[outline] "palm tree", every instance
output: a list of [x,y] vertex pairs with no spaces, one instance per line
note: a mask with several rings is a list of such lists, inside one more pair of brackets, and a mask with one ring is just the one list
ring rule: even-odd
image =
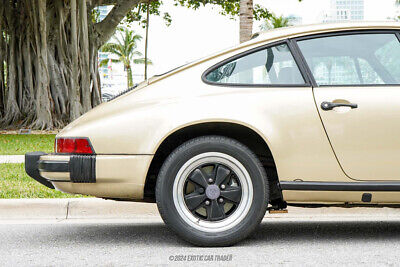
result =
[[272,29],[277,28],[287,27],[292,25],[291,22],[293,18],[291,17],[285,17],[282,15],[280,16],[272,15],[270,19],[265,21],[260,27],[261,30],[268,30]]
[[[397,15],[393,18],[389,17],[386,19],[393,20],[399,22],[400,22],[400,15],[398,15],[398,11],[397,10]],[[400,0],[395,0],[395,4],[396,8],[400,7]]]
[[[140,52],[136,50],[138,41],[142,40],[142,36],[135,34],[135,32],[126,28],[118,28],[119,35],[115,37],[115,42],[109,42],[103,45],[101,49],[102,52],[108,52],[118,56],[118,59],[111,60],[114,62],[121,62],[124,64],[124,68],[127,73],[127,82],[128,88],[133,87],[132,70],[132,64],[144,64],[145,60]],[[109,60],[105,59],[100,62],[101,67],[107,64]],[[152,64],[151,60],[147,59],[147,64]]]
[[240,21],[240,43],[250,40],[252,35],[253,25],[253,0],[240,0],[240,9],[239,13]]

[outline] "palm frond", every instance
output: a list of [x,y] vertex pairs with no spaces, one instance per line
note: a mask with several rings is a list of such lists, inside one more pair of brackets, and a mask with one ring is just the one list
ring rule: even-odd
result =
[[[143,37],[137,34],[132,30],[125,28],[118,28],[118,33],[114,38],[114,42],[110,42],[105,44],[101,49],[101,51],[111,53],[118,56],[119,59],[115,62],[122,62],[126,68],[131,65],[131,61],[135,64],[145,64],[145,58],[137,58],[133,59],[133,57],[142,57],[142,53],[136,50],[137,48],[137,44]],[[146,64],[153,65],[152,61],[148,59]]]
[[115,54],[119,56],[122,56],[122,48],[120,44],[112,43],[107,43],[103,45],[101,49],[102,52],[107,52]]
[[[137,58],[139,59],[134,59],[133,62],[135,64],[145,64],[145,58]],[[153,65],[153,62],[149,59],[147,59],[147,64],[149,65]]]
[[272,15],[270,19],[266,20],[260,27],[261,30],[268,30],[276,28],[287,27],[292,25],[291,22],[293,18],[291,17],[285,17],[282,15],[280,16]]
[[137,51],[133,51],[132,54],[133,55],[139,56],[139,57],[143,55],[141,52]]
[[[101,60],[99,65],[100,67],[104,67],[107,66],[110,60],[110,59],[105,59]],[[111,61],[111,62],[116,63],[118,63],[122,61],[118,59],[111,59]]]
[[104,67],[108,65],[109,59],[104,59],[102,60],[101,60],[99,65],[100,67]]

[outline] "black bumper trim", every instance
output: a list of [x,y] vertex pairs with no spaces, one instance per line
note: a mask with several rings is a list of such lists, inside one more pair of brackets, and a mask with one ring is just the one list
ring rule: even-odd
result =
[[43,152],[33,152],[25,154],[25,170],[28,175],[40,183],[51,189],[55,189],[54,188],[53,184],[43,177],[40,174],[38,166],[39,161],[40,157],[47,154]]
[[283,181],[279,183],[282,190],[291,190],[314,191],[352,191],[375,192],[381,192],[385,191],[392,192],[400,192],[400,182],[314,182],[292,181]]
[[[69,173],[70,180],[66,182],[79,183],[96,183],[96,155],[70,155],[70,161],[62,161],[40,160],[40,156],[48,155],[43,152],[32,152],[25,154],[25,170],[28,175],[37,181],[46,186],[54,190],[53,184],[47,179],[41,176],[39,172],[58,172]],[[61,181],[57,180],[59,182],[63,182]]]
[[75,183],[95,183],[96,181],[96,157],[93,155],[72,155],[70,158],[69,166],[70,176],[71,181]]

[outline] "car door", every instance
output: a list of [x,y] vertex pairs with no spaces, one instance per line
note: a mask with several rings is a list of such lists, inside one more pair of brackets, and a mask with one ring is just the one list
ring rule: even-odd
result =
[[326,132],[338,161],[347,176],[356,180],[400,180],[400,41],[399,34],[393,31],[360,31],[358,32],[337,33],[301,38],[296,40],[297,44],[314,79],[314,86],[313,91],[316,105]]

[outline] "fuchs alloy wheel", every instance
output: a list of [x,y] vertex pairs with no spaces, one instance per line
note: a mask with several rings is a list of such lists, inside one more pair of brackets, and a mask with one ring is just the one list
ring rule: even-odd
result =
[[227,154],[216,152],[203,153],[192,158],[181,167],[175,179],[173,187],[173,198],[175,207],[182,218],[191,226],[199,230],[206,232],[216,232],[226,230],[231,228],[238,224],[247,213],[250,208],[252,202],[253,192],[252,182],[248,173],[244,166],[234,158]]
[[166,224],[170,226],[176,233],[189,242],[203,246],[216,246],[231,245],[248,236],[258,225],[264,216],[268,201],[268,181],[263,167],[254,153],[244,145],[232,139],[219,136],[204,136],[189,141],[180,146],[170,155],[161,168],[156,187],[156,199],[160,213]]

